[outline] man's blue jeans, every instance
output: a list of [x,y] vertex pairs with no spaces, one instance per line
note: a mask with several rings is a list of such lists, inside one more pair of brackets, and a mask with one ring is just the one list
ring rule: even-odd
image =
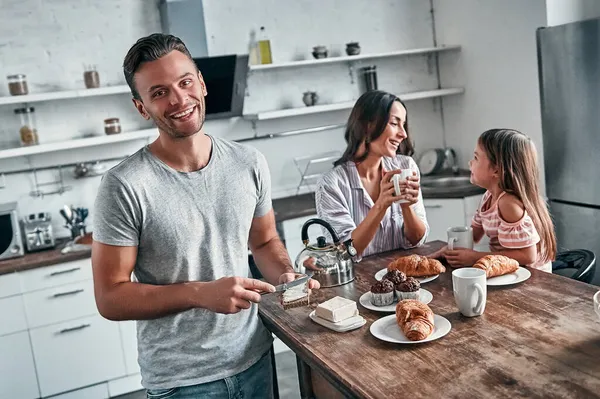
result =
[[224,379],[198,385],[172,388],[168,389],[155,389],[147,390],[147,399],[198,399],[202,398],[213,399],[273,399],[273,377],[271,358],[271,351],[267,351],[267,353],[256,363],[248,369],[236,375]]

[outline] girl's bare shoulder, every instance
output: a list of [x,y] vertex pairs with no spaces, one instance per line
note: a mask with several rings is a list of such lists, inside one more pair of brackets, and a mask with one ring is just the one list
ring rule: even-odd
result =
[[516,196],[512,194],[507,193],[498,200],[498,211],[501,218],[505,221],[509,223],[514,223],[522,219],[524,215],[525,211],[524,206],[521,200]]

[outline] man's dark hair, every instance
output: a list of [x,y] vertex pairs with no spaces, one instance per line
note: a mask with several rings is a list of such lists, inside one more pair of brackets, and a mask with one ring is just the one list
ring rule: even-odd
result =
[[134,75],[143,63],[157,60],[166,55],[172,51],[176,50],[186,55],[194,63],[192,56],[182,40],[175,36],[161,33],[155,33],[139,39],[129,50],[124,60],[123,65],[124,73],[126,81],[130,88],[132,94],[135,99],[142,100],[135,86]]

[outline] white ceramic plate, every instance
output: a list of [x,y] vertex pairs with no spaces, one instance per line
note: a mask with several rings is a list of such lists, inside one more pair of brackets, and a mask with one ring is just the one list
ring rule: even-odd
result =
[[434,330],[430,336],[423,340],[417,341],[412,341],[406,338],[397,323],[395,314],[393,315],[386,316],[374,322],[370,327],[370,331],[372,335],[381,340],[394,343],[409,344],[415,344],[429,342],[440,338],[446,335],[451,329],[451,323],[445,318],[438,315],[434,315]]
[[[439,277],[439,274],[437,275],[425,277],[416,277],[416,278],[421,284],[429,282],[434,280]],[[387,272],[387,268],[384,268],[376,273],[374,278],[378,281],[380,281]]]
[[344,332],[353,330],[362,327],[366,323],[366,319],[359,315],[352,318],[356,322],[341,321],[343,322],[333,323],[326,320],[322,319],[316,315],[316,311],[313,310],[309,315],[310,319],[317,323],[334,331],[339,332]]
[[530,278],[531,276],[531,272],[525,268],[519,267],[516,272],[500,276],[487,279],[487,286],[501,286],[514,284],[522,282]]
[[[362,295],[359,299],[359,303],[364,307],[370,310],[384,312],[395,312],[396,305],[398,301],[396,299],[392,304],[385,306],[376,306],[372,304],[371,299],[371,292],[369,291]],[[419,300],[425,304],[427,304],[431,302],[434,296],[428,291],[422,288],[420,290],[420,296]]]

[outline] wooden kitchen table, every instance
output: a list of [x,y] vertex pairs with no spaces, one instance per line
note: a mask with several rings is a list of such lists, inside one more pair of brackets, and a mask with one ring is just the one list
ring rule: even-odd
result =
[[346,285],[312,291],[310,306],[283,310],[276,294],[263,296],[259,311],[266,326],[297,354],[302,397],[399,398],[511,398],[516,397],[539,398],[583,398],[600,397],[600,324],[594,312],[592,296],[599,288],[563,277],[533,270],[530,279],[517,285],[502,287],[488,287],[487,305],[483,316],[469,318],[461,316],[454,302],[450,268],[436,280],[422,285],[434,295],[429,305],[435,313],[445,317],[452,323],[452,329],[445,337],[425,344],[406,345],[383,342],[371,335],[369,328],[373,322],[387,314],[368,310],[358,305],[360,314],[368,320],[360,329],[343,333],[336,333],[311,321],[307,315],[317,304],[337,295],[357,301],[375,281],[374,275],[397,256],[415,253],[424,255],[432,253],[443,246],[443,242],[432,242],[416,250],[390,252],[366,258],[355,266],[356,280]]

